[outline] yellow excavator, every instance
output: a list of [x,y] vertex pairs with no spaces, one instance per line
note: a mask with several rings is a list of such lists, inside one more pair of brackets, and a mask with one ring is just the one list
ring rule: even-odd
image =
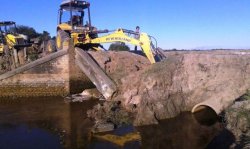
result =
[[26,55],[25,48],[31,46],[31,44],[27,43],[27,36],[20,34],[17,33],[16,23],[12,21],[3,21],[5,22],[0,22],[0,50],[1,58],[4,58],[6,62],[7,61],[8,61],[10,69],[12,69],[16,68],[21,65],[25,63],[25,59]]
[[[73,39],[74,46],[79,47],[84,50],[94,49],[95,50],[99,50],[103,49],[102,43],[109,43],[120,42],[132,44],[136,46],[140,46],[148,59],[152,63],[156,62],[155,56],[161,59],[165,57],[163,53],[156,49],[151,39],[155,39],[145,33],[137,33],[131,30],[122,29],[112,30],[113,31],[107,30],[98,30],[91,24],[90,11],[90,3],[84,0],[63,0],[60,6],[59,13],[57,31],[56,45],[58,50],[63,49],[63,47],[68,45],[69,39]],[[98,37],[99,34],[105,34],[104,36]],[[134,38],[134,36],[139,36],[139,38]]]

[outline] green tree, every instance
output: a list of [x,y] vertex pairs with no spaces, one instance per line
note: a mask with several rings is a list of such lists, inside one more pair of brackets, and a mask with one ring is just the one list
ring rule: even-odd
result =
[[125,43],[121,42],[118,42],[111,44],[109,48],[110,51],[129,51],[130,49]]
[[50,33],[46,32],[48,31],[43,31],[43,32],[40,36],[41,40],[43,41],[47,41],[51,39]]
[[34,28],[22,25],[18,25],[17,27],[17,31],[19,34],[23,34],[28,36],[30,38],[36,38],[40,36],[41,34],[38,33]]

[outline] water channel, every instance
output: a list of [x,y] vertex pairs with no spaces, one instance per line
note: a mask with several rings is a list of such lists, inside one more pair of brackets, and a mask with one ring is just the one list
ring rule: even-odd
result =
[[[62,97],[42,97],[44,98],[28,99],[0,99],[0,149],[74,149],[122,149],[120,148],[129,149],[200,149],[205,148],[214,137],[216,135],[222,130],[221,124],[217,121],[205,120],[198,121],[191,113],[186,112],[175,118],[162,121],[157,125],[139,127],[127,126],[115,130],[115,131],[103,134],[92,134],[91,129],[93,122],[89,119],[87,117],[86,111],[95,105],[98,101],[91,100],[78,103],[74,103],[66,102]],[[109,140],[101,139],[97,136],[104,136],[108,134],[112,136],[117,136]],[[198,119],[203,116],[198,114]]]

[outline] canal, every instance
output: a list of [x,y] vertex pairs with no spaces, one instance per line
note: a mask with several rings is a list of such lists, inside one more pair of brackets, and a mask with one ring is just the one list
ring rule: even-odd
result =
[[188,112],[183,113],[175,118],[161,121],[159,125],[155,125],[139,127],[125,126],[112,132],[100,134],[92,134],[91,129],[94,123],[87,116],[87,110],[91,109],[98,101],[92,100],[79,103],[71,103],[60,97],[45,97],[33,99],[26,98],[18,99],[0,99],[0,149],[65,149],[97,149],[101,148],[106,149],[140,149],[138,148],[147,149],[200,149],[205,148],[214,137],[222,131],[222,128],[220,123],[213,119],[203,119],[205,114],[206,116],[210,115],[205,113],[195,116]]

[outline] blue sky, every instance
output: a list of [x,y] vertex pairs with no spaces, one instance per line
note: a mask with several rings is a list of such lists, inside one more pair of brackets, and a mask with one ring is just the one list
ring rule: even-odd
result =
[[[250,0],[153,0],[128,0],[124,1],[120,0],[90,0],[91,4],[92,22],[98,29],[115,29],[119,28],[134,29],[138,24],[141,28],[141,31],[149,34],[157,38],[159,47],[166,49],[176,48],[180,49],[207,48],[250,48]],[[6,0],[1,2],[0,16],[0,20],[13,20],[20,24],[34,27],[37,31],[41,32],[44,30],[49,31],[53,36],[55,33],[57,22],[57,12],[61,0]]]

